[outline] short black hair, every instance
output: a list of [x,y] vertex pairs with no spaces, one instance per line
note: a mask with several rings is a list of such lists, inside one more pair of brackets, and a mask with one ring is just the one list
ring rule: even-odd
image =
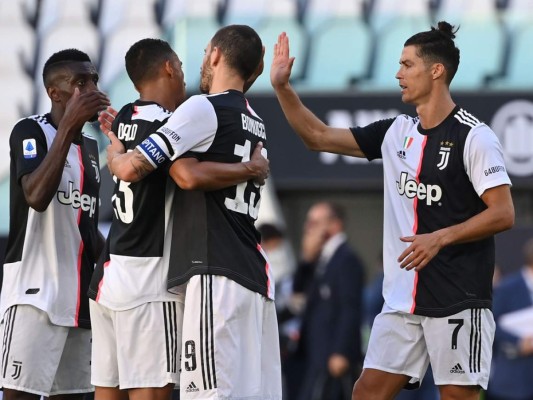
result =
[[445,21],[440,21],[435,29],[433,26],[430,31],[421,32],[414,35],[405,42],[404,46],[408,46],[412,45],[417,46],[417,54],[427,63],[442,63],[446,70],[446,82],[450,84],[458,69],[460,58],[460,51],[455,45],[454,40],[459,29]]
[[156,77],[159,71],[161,64],[169,60],[173,57],[177,57],[168,42],[160,39],[147,38],[138,41],[130,47],[125,56],[125,64],[128,75],[132,82],[136,85]]
[[257,228],[261,236],[261,239],[264,241],[275,239],[280,239],[284,238],[284,234],[282,230],[275,225],[270,223],[263,223]]
[[49,80],[52,72],[57,68],[62,66],[67,63],[76,62],[92,62],[89,56],[84,52],[74,48],[70,48],[56,52],[51,56],[48,59],[45,63],[43,69],[43,80],[45,87],[48,87],[50,84]]
[[234,69],[239,73],[240,77],[247,81],[251,76],[258,66],[261,60],[262,52],[262,42],[256,31],[252,28],[246,25],[229,25],[218,30],[211,40],[211,46],[219,48],[224,56],[229,67]]
[[338,220],[344,224],[346,220],[346,212],[344,208],[344,207],[337,203],[329,201],[327,201],[322,204],[325,204],[330,210],[330,217]]

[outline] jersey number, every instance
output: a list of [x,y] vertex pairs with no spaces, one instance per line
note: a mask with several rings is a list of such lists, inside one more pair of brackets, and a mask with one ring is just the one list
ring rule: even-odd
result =
[[464,319],[449,319],[447,324],[454,324],[458,325],[454,328],[454,330],[452,334],[451,349],[453,350],[457,349],[457,339],[459,331],[464,324]]
[[197,365],[196,358],[195,343],[193,340],[189,340],[185,342],[185,344],[184,355],[187,360],[184,362],[186,372],[187,371],[193,371],[196,369]]
[[[133,192],[129,187],[132,182],[119,181],[118,192],[120,193],[112,195],[112,201],[114,206],[114,210],[116,218],[127,224],[131,223],[133,219]],[[116,176],[112,178],[116,180]]]
[[[225,198],[225,205],[229,210],[245,214],[249,214],[253,219],[257,219],[259,210],[260,200],[259,198],[256,205],[254,205],[256,194],[255,192],[250,192],[249,199],[245,199],[245,190],[249,182],[244,182],[236,185],[236,194],[235,198]],[[250,160],[251,141],[247,140],[243,146],[235,144],[234,155],[242,157],[241,162],[246,162]],[[260,152],[266,159],[267,155],[267,151],[264,147]],[[255,188],[260,186],[254,183]]]

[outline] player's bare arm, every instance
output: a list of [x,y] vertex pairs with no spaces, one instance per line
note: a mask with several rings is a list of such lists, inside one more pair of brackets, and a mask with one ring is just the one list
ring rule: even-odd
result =
[[126,153],[124,147],[120,141],[112,131],[109,131],[108,135],[107,135],[111,142],[107,149],[107,157],[108,167],[112,175],[123,181],[130,182],[136,182],[142,179],[155,170],[151,163],[146,158],[137,148]]
[[247,181],[252,180],[259,185],[263,185],[269,174],[269,161],[263,154],[263,145],[260,141],[253,152],[250,161],[239,163],[222,163],[203,161],[202,163],[195,158],[182,158],[175,161],[172,165],[169,172],[171,177],[182,189],[189,190],[203,190],[205,191],[221,189],[239,184]]
[[37,169],[21,178],[21,182],[28,205],[39,212],[46,210],[57,190],[64,168],[66,158],[72,142],[79,135],[84,124],[98,112],[103,110],[110,104],[106,95],[98,90],[81,93],[77,87],[67,103],[63,117],[59,123],[56,136],[46,156]]
[[399,239],[412,244],[398,257],[398,262],[401,262],[401,267],[407,270],[414,269],[419,270],[425,267],[434,256],[445,246],[479,240],[511,228],[514,223],[514,208],[509,185],[501,185],[485,191],[481,197],[487,208],[480,213],[462,223],[427,234],[404,237]]
[[364,156],[349,128],[334,128],[328,126],[304,106],[296,92],[292,89],[289,80],[295,58],[289,56],[289,40],[285,32],[279,35],[275,48],[270,74],[271,82],[283,111],[289,123],[310,150],[319,151],[324,151],[360,157]]

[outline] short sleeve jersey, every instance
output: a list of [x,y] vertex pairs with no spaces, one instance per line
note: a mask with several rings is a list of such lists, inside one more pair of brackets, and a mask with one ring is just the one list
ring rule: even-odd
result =
[[[166,286],[168,271],[170,238],[172,222],[172,201],[176,187],[165,169],[161,168],[138,182],[133,183],[122,181],[114,177],[115,185],[112,200],[114,212],[105,250],[96,267],[89,291],[89,297],[112,310],[123,310],[132,308],[148,302],[179,300],[178,296],[168,292]],[[149,135],[162,126],[172,113],[155,103],[138,100],[123,107],[115,118],[112,129],[128,151],[133,149]]]
[[10,138],[10,228],[6,253],[0,305],[1,316],[11,305],[28,304],[47,312],[52,323],[62,326],[90,328],[87,291],[96,260],[95,249],[98,238],[97,223],[98,219],[100,174],[97,141],[93,138],[85,135],[71,144],[58,188],[46,210],[40,213],[30,207],[26,201],[20,179],[38,168],[45,157],[56,136],[56,127],[52,124],[50,114],[33,116],[20,120],[13,129]]
[[386,304],[393,309],[431,317],[445,317],[468,308],[490,308],[492,303],[492,278],[495,260],[495,246],[493,237],[467,243],[453,245],[443,248],[420,272],[402,270],[397,259],[409,244],[400,241],[400,237],[431,232],[463,222],[487,209],[480,197],[488,189],[498,186],[511,184],[504,163],[502,148],[496,136],[490,128],[464,109],[456,107],[448,117],[437,127],[425,131],[420,125],[418,118],[401,115],[396,118],[377,122],[365,127],[352,128],[352,132],[358,144],[368,159],[382,158],[384,171],[384,230],[383,249],[385,277],[383,291]]
[[[254,225],[258,215],[262,188],[250,181],[224,189],[206,192],[198,191],[176,195],[173,234],[173,243],[170,261],[168,286],[170,290],[184,283],[193,275],[202,274],[223,275],[251,290],[270,298],[274,298],[273,282],[270,267],[260,246],[260,236]],[[266,136],[264,123],[251,107],[242,92],[231,90],[219,94],[194,96],[181,105],[163,127],[137,147],[155,167],[180,156],[191,150],[200,161],[235,163],[248,161],[259,140],[263,142],[266,157]]]

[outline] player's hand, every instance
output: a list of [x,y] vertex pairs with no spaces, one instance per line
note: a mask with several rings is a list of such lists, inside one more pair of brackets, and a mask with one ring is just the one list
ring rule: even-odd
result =
[[271,83],[274,89],[288,84],[292,68],[295,58],[289,56],[289,39],[285,32],[284,32],[279,35],[278,40],[274,47],[274,51],[272,64],[270,74]]
[[331,376],[335,378],[339,378],[343,375],[348,371],[350,365],[349,361],[346,357],[342,355],[337,353],[333,353],[328,360],[328,369]]
[[533,355],[533,336],[527,336],[523,338],[522,338],[519,343],[519,350],[521,355],[524,356],[529,356]]
[[110,143],[107,148],[107,161],[108,167],[112,175],[114,175],[112,167],[113,163],[113,159],[118,156],[125,153],[125,148],[121,141],[117,137],[112,131],[109,131],[107,135],[111,142]]
[[252,171],[255,177],[254,182],[258,185],[264,185],[265,181],[268,177],[270,172],[269,165],[269,161],[266,157],[266,149],[263,149],[263,143],[259,142],[256,146],[251,156],[250,162],[246,162],[247,168]]
[[247,81],[245,82],[243,92],[246,93],[256,80],[263,72],[264,68],[264,62],[265,46],[263,46],[262,49],[262,53],[260,61],[257,67],[253,73]]
[[303,233],[301,245],[301,257],[303,261],[308,262],[313,262],[317,261],[319,257],[323,247],[327,240],[327,235],[323,228],[318,226],[310,228],[306,228]]
[[98,117],[98,121],[100,124],[100,128],[103,133],[107,136],[111,130],[112,124],[118,112],[112,106],[108,106],[104,111],[100,113]]
[[66,126],[68,130],[73,136],[79,133],[84,124],[88,121],[96,119],[98,113],[106,109],[106,107],[110,105],[110,102],[106,94],[98,90],[92,90],[81,93],[77,87],[76,87],[73,94],[66,104],[66,109],[60,124],[62,126]]
[[409,270],[414,269],[418,271],[425,267],[431,259],[433,259],[443,246],[441,244],[439,231],[431,233],[405,237],[400,237],[400,241],[411,244],[402,252],[397,261],[401,263],[400,267]]

